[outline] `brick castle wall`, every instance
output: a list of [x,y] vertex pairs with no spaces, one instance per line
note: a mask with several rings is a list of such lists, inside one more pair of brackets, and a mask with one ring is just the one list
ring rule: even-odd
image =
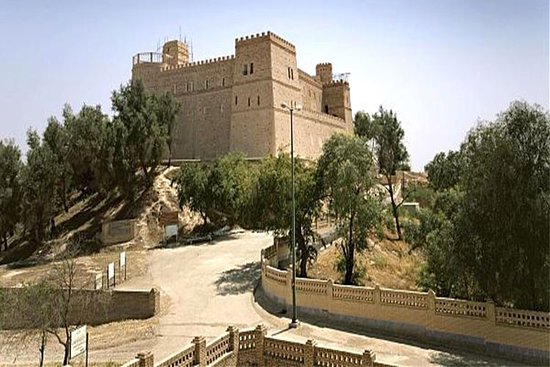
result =
[[258,158],[276,154],[280,149],[289,151],[289,113],[280,107],[283,102],[293,106],[302,105],[305,110],[297,113],[295,123],[296,153],[305,158],[316,158],[320,153],[323,142],[336,132],[352,132],[351,106],[349,96],[349,84],[332,80],[332,65],[328,63],[319,64],[314,77],[298,69],[295,45],[270,32],[235,39],[235,55],[196,62],[189,62],[187,46],[184,42],[171,41],[166,44],[162,55],[150,53],[135,55],[132,73],[132,79],[141,79],[149,90],[159,93],[170,92],[182,106],[174,131],[172,154],[173,159],[211,159],[231,151],[241,151],[249,158]]

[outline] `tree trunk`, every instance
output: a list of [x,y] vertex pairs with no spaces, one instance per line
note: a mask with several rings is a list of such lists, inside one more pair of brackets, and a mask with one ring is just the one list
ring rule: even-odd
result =
[[354,255],[355,245],[353,239],[353,224],[354,218],[353,214],[350,218],[348,241],[348,250],[346,259],[346,271],[344,280],[344,284],[348,285],[352,285],[354,280],[353,278],[354,260]]
[[297,231],[296,232],[297,236],[297,240],[300,251],[300,266],[299,277],[306,278],[307,278],[307,262],[309,257],[308,246],[301,232],[301,230]]
[[41,338],[39,350],[40,354],[39,355],[39,367],[42,367],[44,363],[45,350],[46,340],[46,333],[43,329],[41,332]]
[[391,175],[387,177],[391,202],[393,215],[395,220],[396,225],[396,229],[398,237],[398,240],[402,240],[402,235],[399,220],[398,208],[395,202],[393,189],[393,185],[391,179]]

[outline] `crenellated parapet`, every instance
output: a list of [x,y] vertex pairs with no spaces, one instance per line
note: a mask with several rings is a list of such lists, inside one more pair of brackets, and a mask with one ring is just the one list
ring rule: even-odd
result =
[[268,32],[264,32],[242,37],[235,38],[235,45],[237,48],[240,44],[256,42],[260,42],[264,41],[268,39],[272,42],[294,53],[296,52],[295,45],[274,33],[270,31],[266,31]]
[[235,55],[227,55],[229,56],[224,56],[210,59],[200,60],[198,61],[181,64],[170,66],[166,66],[161,68],[160,70],[163,71],[173,70],[178,69],[191,67],[203,65],[207,65],[226,61],[230,61],[235,59]]

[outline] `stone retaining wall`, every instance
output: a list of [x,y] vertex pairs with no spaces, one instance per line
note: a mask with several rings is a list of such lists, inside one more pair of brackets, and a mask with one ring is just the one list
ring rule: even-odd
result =
[[[71,305],[69,313],[70,324],[80,325],[78,324],[96,325],[129,319],[147,319],[157,314],[160,310],[160,293],[156,288],[149,291],[91,290],[73,290]],[[0,329],[10,329],[29,328],[33,327],[30,320],[24,318],[20,313],[17,307],[12,307],[8,305],[18,305],[17,301],[24,289],[20,288],[5,288],[1,290],[4,295],[4,309],[6,313],[0,323]]]
[[[364,326],[365,330],[377,330],[401,336],[418,338],[446,346],[455,345],[494,355],[546,363],[550,360],[550,313],[497,307],[491,302],[475,302],[449,298],[437,297],[433,291],[425,292],[414,292],[388,289],[337,285],[331,280],[306,279],[298,278],[296,282],[296,301],[300,312],[319,315],[325,315],[333,319]],[[261,273],[263,290],[268,298],[290,308],[292,298],[291,289],[291,272],[277,269],[273,265],[277,263],[277,247],[271,246],[262,251],[262,260]]]

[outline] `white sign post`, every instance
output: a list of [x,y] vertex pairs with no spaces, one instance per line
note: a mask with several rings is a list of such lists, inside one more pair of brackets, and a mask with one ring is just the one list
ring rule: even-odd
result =
[[115,270],[114,263],[112,262],[108,264],[107,274],[108,282],[108,287],[109,287],[111,283],[111,279],[113,279],[113,283],[114,287],[116,285],[115,274]]
[[[85,352],[88,353],[88,344],[87,329],[86,324],[70,332],[70,360],[80,355]],[[88,358],[86,357],[86,363]]]
[[119,263],[120,267],[119,266],[121,275],[122,273],[122,269],[124,266],[124,280],[126,280],[126,252],[121,252],[120,255]]
[[95,277],[95,289],[102,289],[102,275],[101,273],[97,273]]
[[179,225],[175,224],[165,225],[165,239],[167,240],[172,237],[175,236],[176,236],[176,240],[177,242],[178,226]]

